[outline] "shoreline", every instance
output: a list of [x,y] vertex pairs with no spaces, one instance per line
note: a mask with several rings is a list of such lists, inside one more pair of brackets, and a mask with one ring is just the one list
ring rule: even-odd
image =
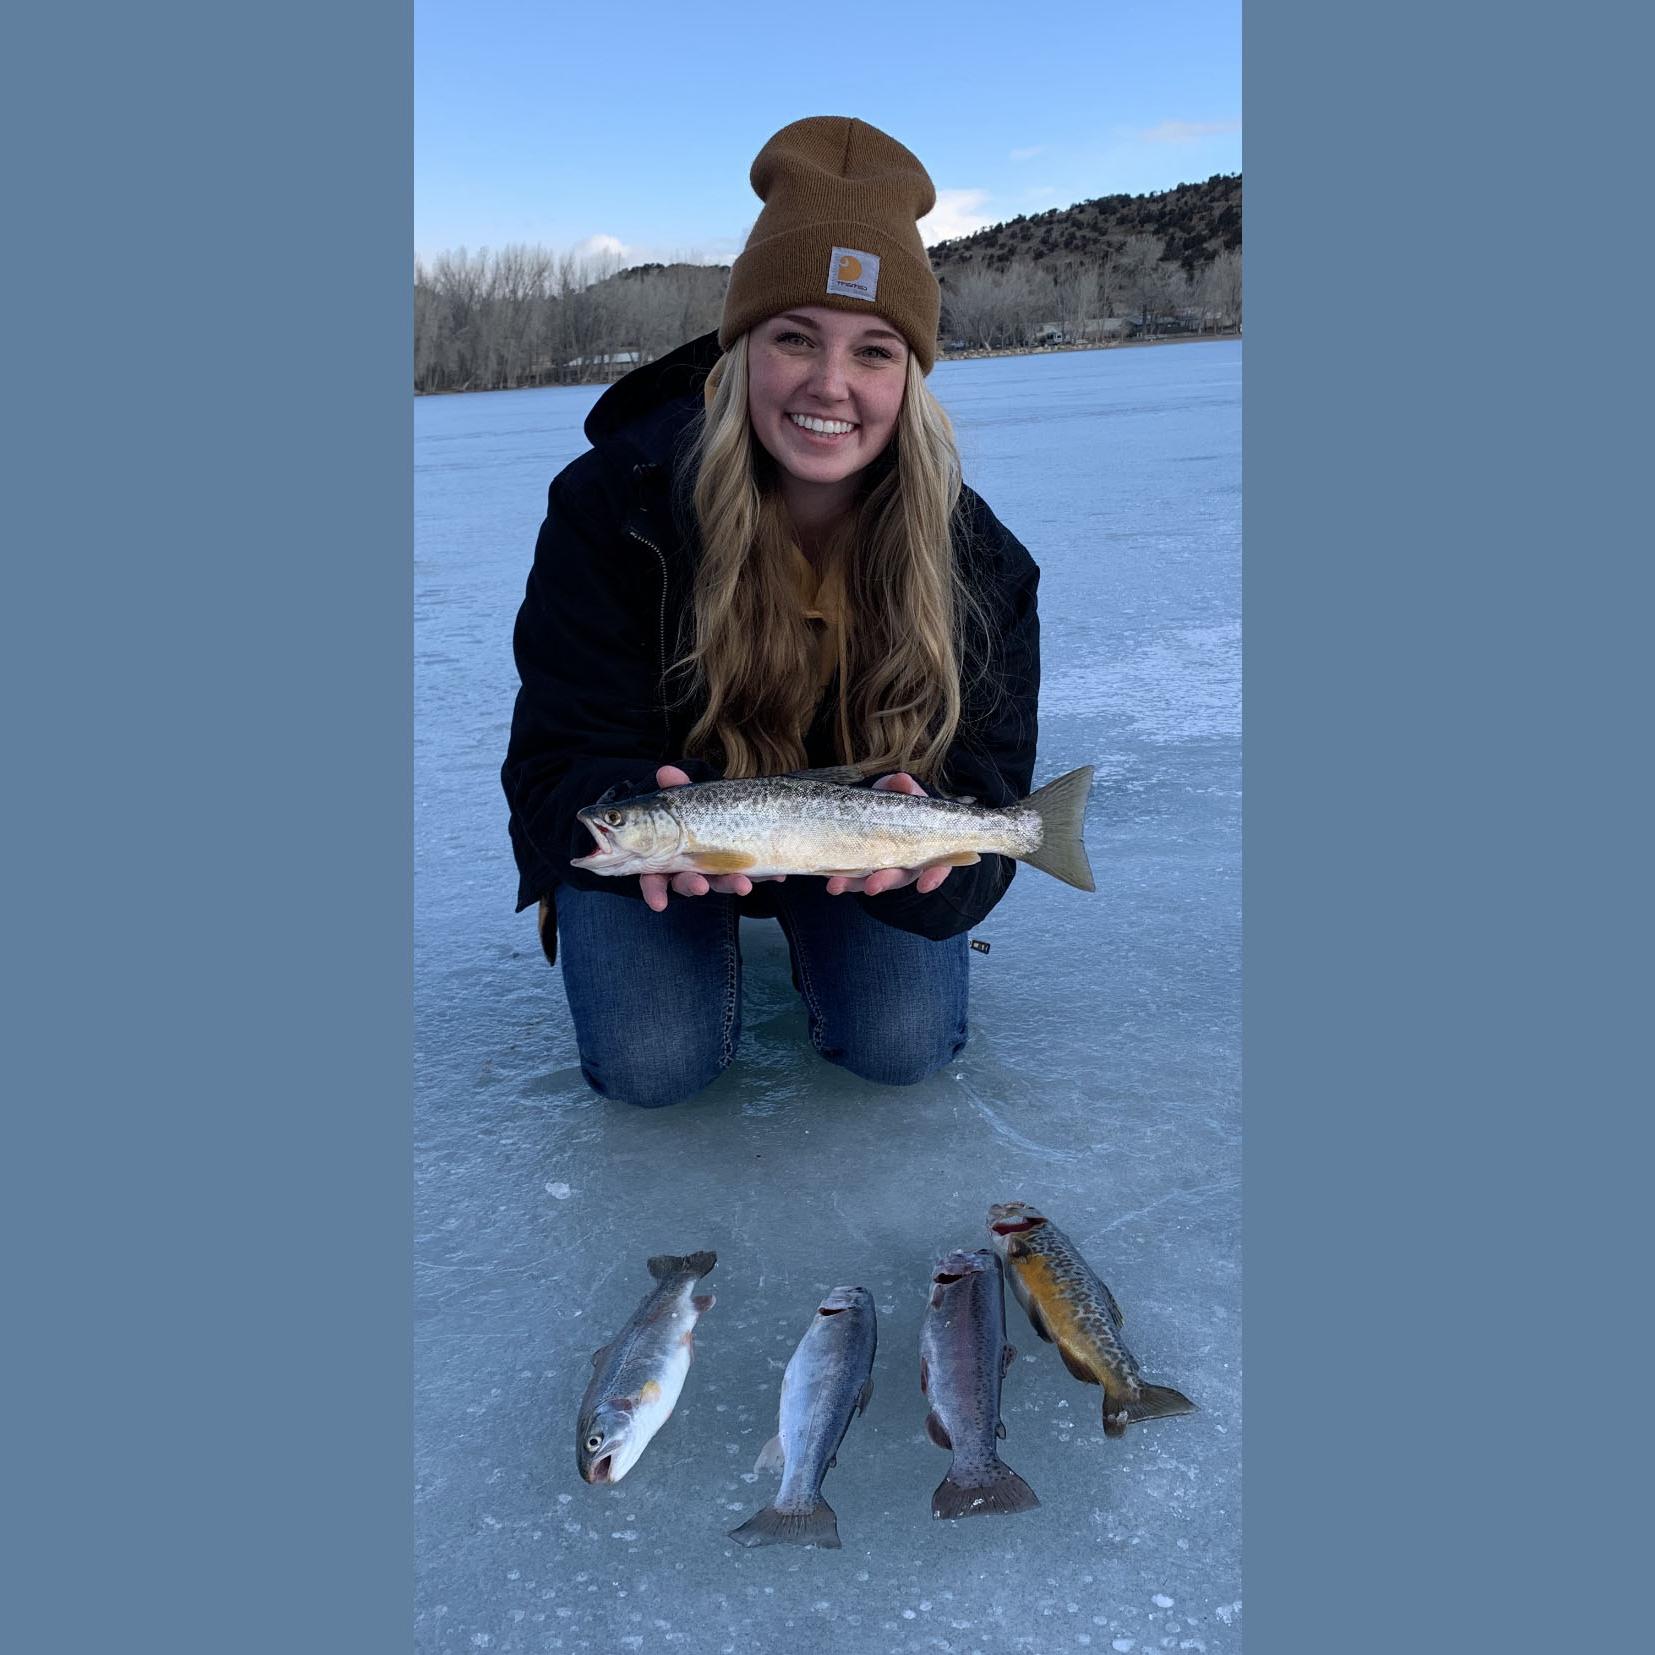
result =
[[[1242,338],[1241,329],[1198,334],[1181,334],[1155,338],[1039,345],[1035,346],[974,348],[955,351],[939,350],[935,363],[1004,357],[1154,347]],[[556,384],[512,387],[460,388],[422,391],[415,389],[414,396],[423,397],[486,394],[494,391],[540,389],[602,388],[619,382],[615,379],[562,382]]]

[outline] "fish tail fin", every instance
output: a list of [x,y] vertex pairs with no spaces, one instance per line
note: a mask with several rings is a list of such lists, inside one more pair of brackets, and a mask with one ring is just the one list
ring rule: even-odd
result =
[[1058,778],[1039,789],[1025,802],[1039,814],[1043,836],[1039,848],[1023,858],[1028,864],[1084,891],[1094,891],[1095,883],[1083,841],[1084,816],[1094,772],[1092,766],[1083,766]]
[[805,1512],[783,1511],[772,1505],[764,1508],[729,1533],[731,1537],[747,1547],[777,1544],[811,1545],[828,1549],[840,1549],[842,1544],[837,1529],[836,1514],[828,1503],[818,1495],[815,1505]]
[[716,1251],[701,1251],[687,1255],[659,1255],[648,1258],[647,1263],[648,1272],[657,1280],[665,1280],[682,1273],[690,1273],[699,1279],[711,1271],[717,1262]]
[[968,1482],[957,1480],[952,1470],[933,1493],[933,1518],[954,1519],[978,1515],[1013,1514],[1038,1507],[1040,1502],[1027,1481],[996,1457],[983,1480]]
[[[1123,1428],[1125,1423],[1177,1415],[1199,1411],[1197,1405],[1173,1387],[1148,1384],[1143,1384],[1136,1398],[1127,1399],[1114,1410],[1114,1417],[1120,1420]],[[1105,1401],[1106,1420],[1111,1411],[1109,1401]]]

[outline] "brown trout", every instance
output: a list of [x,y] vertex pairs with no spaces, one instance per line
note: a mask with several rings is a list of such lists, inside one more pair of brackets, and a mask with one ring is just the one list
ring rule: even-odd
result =
[[932,1515],[940,1519],[1022,1512],[1040,1505],[1030,1486],[999,1458],[998,1441],[1007,1435],[1001,1415],[1001,1387],[1017,1351],[1006,1340],[1001,1263],[991,1250],[951,1252],[937,1261],[921,1333],[921,1387],[931,1406],[925,1424],[932,1441],[953,1454],[948,1473],[933,1494]]
[[593,1374],[582,1402],[577,1429],[577,1467],[582,1478],[592,1484],[620,1482],[673,1411],[693,1357],[693,1333],[698,1317],[714,1306],[715,1296],[693,1294],[695,1283],[714,1268],[717,1253],[704,1251],[682,1257],[666,1255],[651,1257],[646,1265],[656,1283],[618,1335],[592,1355]]
[[782,1472],[782,1484],[774,1501],[729,1533],[745,1546],[790,1543],[840,1549],[836,1513],[823,1497],[820,1489],[855,1415],[866,1410],[872,1391],[871,1373],[877,1340],[877,1316],[871,1293],[862,1287],[836,1287],[823,1300],[783,1375],[778,1434],[762,1450],[754,1470]]
[[598,847],[572,864],[602,875],[696,872],[706,875],[740,873],[756,879],[782,875],[863,877],[879,869],[970,865],[989,852],[1018,859],[1085,891],[1096,888],[1081,835],[1093,769],[1084,766],[1049,783],[1022,802],[1001,808],[847,785],[859,772],[847,769],[691,784],[627,798],[603,799],[577,812]]
[[995,1248],[1005,1260],[1014,1292],[1039,1337],[1056,1344],[1066,1366],[1077,1379],[1103,1387],[1102,1421],[1107,1436],[1122,1436],[1129,1422],[1197,1411],[1196,1405],[1174,1388],[1147,1383],[1134,1356],[1119,1336],[1124,1317],[1110,1292],[1065,1234],[1029,1204],[1014,1202],[991,1205],[988,1221]]

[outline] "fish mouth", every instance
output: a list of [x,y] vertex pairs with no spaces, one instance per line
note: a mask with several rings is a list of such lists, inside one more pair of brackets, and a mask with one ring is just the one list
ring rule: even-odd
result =
[[990,1208],[988,1226],[992,1233],[1003,1236],[1032,1230],[1047,1224],[1045,1217],[1020,1203],[1003,1203]]
[[958,1250],[937,1259],[932,1279],[935,1285],[950,1285],[994,1268],[994,1256],[986,1250],[972,1251]]
[[596,848],[586,856],[571,859],[571,866],[589,868],[600,868],[618,859],[621,854],[609,830],[590,817],[582,814],[578,817],[593,836]]
[[613,1452],[604,1454],[589,1465],[587,1473],[587,1481],[594,1485],[609,1483],[612,1479],[610,1475],[613,1463]]

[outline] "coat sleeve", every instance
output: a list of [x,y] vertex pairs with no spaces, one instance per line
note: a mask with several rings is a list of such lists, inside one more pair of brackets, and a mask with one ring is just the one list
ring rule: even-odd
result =
[[614,490],[604,485],[597,454],[589,452],[554,479],[514,635],[514,655],[521,683],[501,778],[510,811],[510,831],[520,873],[519,912],[563,884],[640,895],[636,878],[608,878],[569,866],[572,858],[590,852],[592,841],[574,814],[617,784],[643,791],[653,790],[656,767],[663,762],[681,762],[694,779],[706,779],[707,769],[665,750],[670,739],[660,683],[665,581],[658,554],[626,534]]
[[[973,797],[979,804],[1000,806],[1028,796],[1032,789],[1038,729],[1039,649],[1038,568],[1022,545],[977,501],[983,525],[977,537],[994,548],[983,594],[994,636],[988,654],[989,669],[965,682],[960,732],[945,764],[945,790],[952,795]],[[912,886],[874,896],[857,896],[871,914],[893,926],[937,941],[957,935],[981,923],[1007,890],[1018,866],[1012,858],[988,854],[978,863],[954,870],[936,891],[922,895]]]

